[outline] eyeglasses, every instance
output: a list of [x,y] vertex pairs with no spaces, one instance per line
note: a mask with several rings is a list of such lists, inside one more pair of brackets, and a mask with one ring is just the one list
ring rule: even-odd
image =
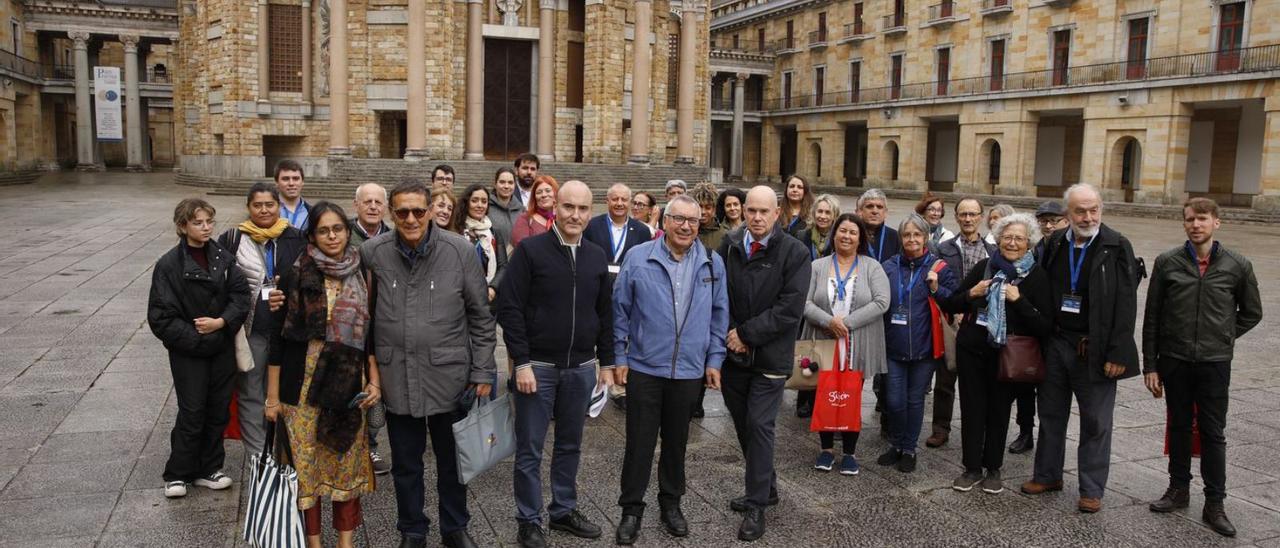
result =
[[347,229],[345,225],[335,225],[332,227],[321,227],[317,228],[316,233],[318,237],[340,236],[345,233],[346,233]]
[[928,213],[935,214],[941,214],[945,211],[942,208],[938,207],[931,207],[926,209],[927,214]]
[[664,218],[677,226],[682,225],[695,225],[700,222],[700,217],[689,217],[678,215],[666,215]]
[[956,218],[962,218],[966,219],[977,218],[981,216],[981,213],[969,212],[961,212],[956,214]]
[[1013,235],[1005,235],[1000,238],[1001,243],[1025,243],[1029,241],[1026,237]]
[[393,212],[398,219],[403,220],[407,220],[411,213],[415,219],[421,219],[426,217],[429,211],[424,208],[401,208],[393,210]]
[[651,206],[647,202],[639,201],[634,201],[630,204],[634,208],[647,208]]
[[451,183],[455,181],[453,176],[444,175],[442,176],[438,176],[434,177],[434,182],[447,182]]

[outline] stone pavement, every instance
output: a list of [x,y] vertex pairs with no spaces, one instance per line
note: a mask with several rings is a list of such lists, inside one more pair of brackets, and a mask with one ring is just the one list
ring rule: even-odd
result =
[[[0,303],[0,533],[1,546],[238,546],[245,495],[240,486],[246,460],[238,442],[229,442],[227,471],[238,483],[221,493],[195,488],[184,500],[163,499],[161,475],[176,410],[165,353],[144,323],[152,262],[175,243],[170,217],[174,203],[193,189],[171,185],[171,174],[49,174],[36,185],[0,188]],[[873,464],[884,447],[874,420],[867,420],[858,453],[864,472],[852,478],[812,470],[818,440],[792,412],[790,396],[780,417],[777,458],[781,504],[770,511],[765,546],[991,545],[1166,546],[1250,545],[1280,547],[1280,470],[1272,459],[1280,452],[1280,379],[1272,362],[1280,294],[1272,285],[1280,272],[1280,227],[1224,227],[1221,240],[1251,256],[1262,281],[1267,318],[1239,344],[1233,372],[1228,439],[1229,514],[1240,529],[1240,538],[1225,540],[1199,524],[1200,483],[1189,510],[1169,515],[1150,514],[1145,502],[1160,496],[1167,482],[1161,451],[1164,403],[1151,398],[1136,378],[1120,383],[1110,485],[1101,514],[1085,516],[1074,511],[1076,478],[1069,470],[1065,492],[1032,498],[1010,489],[998,496],[951,491],[949,482],[961,471],[958,435],[943,449],[921,449],[920,470],[908,476]],[[651,511],[640,541],[641,546],[723,546],[733,544],[739,517],[727,509],[727,500],[741,493],[742,460],[719,395],[713,391],[707,395],[708,418],[695,421],[688,457],[689,490],[683,506],[692,524],[692,536],[677,540],[664,535]],[[581,509],[612,534],[624,437],[621,416],[611,406],[600,419],[589,420],[579,484]],[[478,479],[471,496],[472,534],[484,546],[515,544],[510,462]],[[394,546],[398,540],[391,482],[381,477],[377,493],[364,499],[365,524],[357,536],[362,546]],[[1127,234],[1147,260],[1184,240],[1178,222],[1107,217],[1108,223]],[[240,198],[215,198],[221,231],[244,217]],[[1030,474],[1031,456],[1009,456],[1004,471],[1007,485],[1015,487]],[[611,545],[611,538],[585,543],[555,532],[549,537],[556,546]],[[895,220],[910,205],[893,201]],[[873,400],[868,389],[864,404],[870,419]],[[1067,465],[1074,468],[1075,456],[1068,450]]]

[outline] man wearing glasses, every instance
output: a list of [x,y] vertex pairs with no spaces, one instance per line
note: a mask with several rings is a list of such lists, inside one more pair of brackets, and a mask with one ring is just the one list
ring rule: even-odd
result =
[[436,165],[432,172],[432,190],[440,188],[444,188],[452,192],[456,178],[455,169],[451,166],[446,164]]
[[428,187],[419,180],[407,180],[397,185],[389,195],[395,230],[367,240],[360,249],[365,268],[371,273],[372,334],[377,362],[382,374],[387,426],[391,448],[401,547],[425,547],[430,523],[424,512],[423,459],[428,437],[437,462],[437,490],[442,540],[446,547],[476,547],[467,530],[470,517],[467,508],[465,486],[459,482],[452,425],[464,415],[459,403],[465,391],[475,390],[477,397],[488,397],[494,373],[495,323],[489,311],[488,290],[478,257],[469,241],[457,234],[433,228],[428,216]]

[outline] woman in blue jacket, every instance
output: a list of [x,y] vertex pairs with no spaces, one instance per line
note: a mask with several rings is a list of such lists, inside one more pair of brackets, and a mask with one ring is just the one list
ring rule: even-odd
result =
[[885,390],[886,410],[890,417],[890,449],[878,458],[878,464],[885,466],[896,465],[899,472],[908,473],[915,470],[917,460],[915,454],[923,418],[924,398],[936,367],[942,366],[944,353],[941,328],[942,313],[935,301],[946,299],[956,287],[957,281],[944,262],[928,251],[926,244],[929,226],[922,216],[913,213],[899,225],[902,253],[884,261],[883,267],[889,281],[891,301],[885,317],[886,351],[888,362],[888,376]]

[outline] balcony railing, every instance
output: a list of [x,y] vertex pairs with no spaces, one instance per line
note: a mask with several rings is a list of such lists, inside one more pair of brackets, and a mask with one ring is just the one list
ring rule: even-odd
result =
[[844,38],[848,39],[857,36],[866,35],[864,21],[855,21],[854,23],[846,24],[844,26]]
[[[732,97],[728,97],[712,96],[711,107],[711,111],[732,111],[734,106]],[[744,97],[744,112],[758,112],[763,110],[763,100],[758,97]]]
[[982,0],[980,7],[980,11],[982,15],[992,15],[1011,12],[1013,11],[1012,0]]
[[74,80],[75,76],[75,69],[74,65],[68,64],[47,64],[43,66],[43,74],[44,78],[52,80]]
[[770,42],[767,46],[774,54],[791,53],[798,51],[799,39],[795,38],[789,39],[784,38]]
[[905,12],[881,16],[881,31],[887,34],[891,34],[906,31],[907,18]]
[[825,93],[821,96],[807,95],[768,99],[763,107],[769,111],[831,106],[866,104],[890,101],[976,95],[997,92],[1011,92],[1059,89],[1091,85],[1176,78],[1199,77],[1273,70],[1280,70],[1280,44],[1155,58],[1134,62],[1126,61],[1070,67],[1065,70],[1052,69],[1008,74],[995,77],[985,76],[860,89],[856,93],[848,90]]
[[825,46],[828,40],[828,31],[825,28],[809,32],[809,48]]
[[955,6],[954,1],[946,1],[941,3],[932,5],[928,7],[928,23],[939,23],[952,20],[954,18]]
[[[74,65],[66,64],[46,64],[39,67],[43,70],[38,70],[38,74],[49,80],[75,80],[75,69]],[[141,82],[147,83],[168,84],[172,84],[172,73],[166,68],[157,66],[147,67],[145,72],[141,75]]]
[[41,78],[41,68],[38,62],[25,58],[8,51],[0,50],[0,67],[31,78]]

